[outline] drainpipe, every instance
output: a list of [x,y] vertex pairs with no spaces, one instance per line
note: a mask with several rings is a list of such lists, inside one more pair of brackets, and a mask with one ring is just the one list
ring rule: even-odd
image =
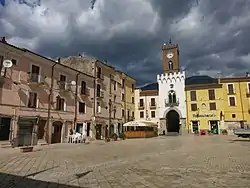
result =
[[185,91],[185,96],[186,100],[185,98],[186,106],[186,124],[188,127],[188,133],[189,135],[190,131],[189,128],[190,130],[189,123],[189,117],[188,119],[189,115],[188,108],[187,95],[187,91]]
[[[244,111],[242,98],[242,94],[240,82],[238,82],[239,84],[240,97],[241,107],[242,112],[243,122],[244,123],[245,119],[244,115]],[[243,124],[243,125],[244,125],[245,124]]]
[[75,104],[75,108],[74,121],[74,129],[76,129],[77,117],[78,113],[77,115],[77,107],[78,107],[77,103],[78,99],[77,101],[78,95],[78,91],[79,85],[78,87],[79,79],[79,75],[82,73],[78,72],[76,75],[76,85],[75,96],[75,100],[74,98],[75,102],[74,100]]
[[[96,125],[95,126],[96,111],[96,69],[97,59],[94,63],[94,88],[93,86],[94,90],[94,91],[93,95],[94,93],[93,100],[93,118],[92,121],[94,129]],[[95,138],[96,136],[96,131],[95,133]]]
[[49,90],[48,106],[47,119],[47,120],[44,132],[44,138],[47,142],[49,145],[51,142],[51,138],[50,131],[47,135],[47,131],[51,129],[48,128],[50,128],[51,112],[51,104],[53,101],[53,95],[54,79],[54,69],[56,65],[60,63],[60,58],[58,58],[58,63],[54,63],[56,64],[52,65],[51,74],[51,86]]

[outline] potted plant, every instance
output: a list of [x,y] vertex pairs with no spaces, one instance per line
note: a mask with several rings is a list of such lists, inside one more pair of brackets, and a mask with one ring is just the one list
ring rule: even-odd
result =
[[222,130],[222,135],[228,135],[228,131],[225,129]]
[[114,132],[111,136],[111,138],[115,141],[117,141],[118,137],[119,136],[115,133]]
[[124,133],[120,133],[119,136],[120,139],[125,140],[126,139],[126,135]]
[[206,131],[208,132],[208,135],[213,135],[211,131],[211,130]]
[[22,146],[24,147],[20,147],[20,150],[22,153],[31,152],[33,151],[33,146]]
[[199,131],[197,129],[196,131],[195,129],[194,134],[198,136],[199,135]]
[[201,130],[200,133],[200,135],[206,135],[206,130]]
[[106,142],[110,142],[110,138],[106,138],[105,140]]

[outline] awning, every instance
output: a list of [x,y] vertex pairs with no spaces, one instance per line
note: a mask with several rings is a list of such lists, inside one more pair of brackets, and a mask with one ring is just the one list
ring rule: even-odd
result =
[[131,126],[144,127],[146,126],[151,127],[158,127],[158,125],[157,124],[153,122],[141,121],[130,121],[132,122],[128,122],[123,125],[125,127]]

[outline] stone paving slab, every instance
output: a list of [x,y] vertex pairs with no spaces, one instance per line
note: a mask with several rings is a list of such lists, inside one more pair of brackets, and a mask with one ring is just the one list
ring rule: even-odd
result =
[[0,151],[0,187],[6,188],[11,187],[52,187],[69,187],[67,188],[82,187],[97,188],[120,187],[142,188],[173,187],[193,188],[207,187],[211,188],[216,187],[249,187],[250,183],[250,140],[236,140],[236,137],[228,136],[180,136],[178,137],[162,137],[147,139],[129,140],[107,143],[98,141],[87,145],[81,144],[61,144],[38,147],[31,153],[21,153],[15,149],[11,149],[6,152],[2,149]]

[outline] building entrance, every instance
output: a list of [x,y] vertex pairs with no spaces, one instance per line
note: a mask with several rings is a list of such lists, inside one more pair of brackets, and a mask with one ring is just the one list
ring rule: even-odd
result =
[[180,119],[179,114],[174,110],[172,110],[168,112],[166,116],[166,124],[168,134],[169,132],[174,133],[179,133],[180,129]]

